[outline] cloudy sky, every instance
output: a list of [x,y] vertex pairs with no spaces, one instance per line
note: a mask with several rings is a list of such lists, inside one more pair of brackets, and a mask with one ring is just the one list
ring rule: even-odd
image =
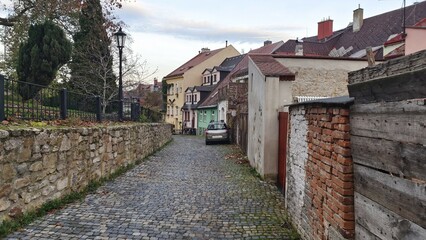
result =
[[[317,22],[329,17],[334,20],[334,30],[346,27],[353,19],[353,11],[359,4],[364,10],[365,18],[395,9],[399,9],[404,5],[402,0],[308,0],[291,1],[287,0],[231,0],[225,1],[219,0],[181,0],[177,1],[165,0],[137,0],[129,3],[125,3],[123,8],[116,12],[120,19],[128,25],[125,30],[132,36],[131,48],[147,61],[152,70],[158,67],[158,72],[154,75],[160,79],[197,54],[201,48],[206,47],[213,49],[224,47],[226,40],[242,53],[261,46],[265,40],[279,41],[317,35]],[[411,5],[414,1],[407,0],[407,5]]]

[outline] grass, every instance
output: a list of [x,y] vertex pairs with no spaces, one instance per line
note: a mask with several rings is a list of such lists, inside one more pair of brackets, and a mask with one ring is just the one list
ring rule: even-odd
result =
[[89,194],[94,193],[102,186],[107,182],[111,181],[122,175],[136,166],[142,163],[146,159],[161,150],[173,141],[171,140],[165,144],[161,147],[153,152],[143,159],[138,159],[134,163],[119,167],[118,169],[108,176],[95,180],[91,181],[82,191],[76,192],[72,192],[58,199],[55,199],[47,202],[37,209],[28,211],[21,215],[13,219],[3,221],[0,225],[0,240],[13,232],[23,228],[38,219],[50,213],[53,213],[58,210],[63,208],[69,204],[78,201],[82,201]]

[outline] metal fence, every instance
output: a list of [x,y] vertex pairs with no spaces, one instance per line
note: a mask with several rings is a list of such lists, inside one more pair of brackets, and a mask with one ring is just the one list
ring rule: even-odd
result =
[[[132,121],[139,121],[141,112],[139,102],[134,100],[116,101],[111,102],[103,109],[101,103],[101,97],[86,95],[62,89],[53,88],[30,83],[7,79],[2,75],[0,75],[0,121],[7,119],[36,120],[34,121],[53,120],[76,118],[85,121],[99,121],[106,120],[117,121],[121,120]],[[123,107],[123,116],[119,116],[120,103]]]

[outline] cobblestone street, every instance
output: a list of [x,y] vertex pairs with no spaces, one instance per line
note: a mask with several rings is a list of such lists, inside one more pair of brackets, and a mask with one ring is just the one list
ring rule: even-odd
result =
[[291,239],[291,230],[286,220],[284,208],[284,198],[275,187],[265,183],[255,176],[247,164],[238,164],[236,160],[225,158],[233,149],[232,145],[205,145],[203,138],[192,136],[173,136],[174,140],[168,146],[148,158],[144,162],[122,176],[98,189],[97,193],[88,195],[84,201],[72,204],[35,222],[24,229],[9,235],[7,239]]

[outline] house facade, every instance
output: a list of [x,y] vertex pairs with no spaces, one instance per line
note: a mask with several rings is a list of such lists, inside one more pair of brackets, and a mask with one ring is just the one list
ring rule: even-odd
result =
[[166,115],[165,121],[173,125],[175,131],[180,132],[183,128],[183,111],[180,110],[184,106],[186,96],[184,92],[188,87],[198,86],[202,85],[203,81],[202,72],[209,67],[219,65],[226,58],[239,55],[239,52],[231,45],[227,46],[227,47],[215,50],[211,50],[206,48],[202,49],[199,54],[163,78],[163,79],[167,84],[167,92]]
[[[401,25],[404,9],[400,9],[369,18],[364,19],[363,9],[359,8],[353,12],[353,23],[346,28],[333,32],[333,20],[329,19],[318,23],[318,35],[300,40],[289,40],[273,53],[269,55],[274,61],[267,57],[251,56],[248,67],[249,80],[248,87],[248,130],[248,146],[247,154],[250,162],[265,179],[275,182],[278,172],[278,133],[279,123],[278,116],[279,112],[286,111],[285,105],[291,104],[295,98],[302,96],[311,97],[334,97],[348,95],[347,88],[348,72],[358,70],[367,66],[366,54],[366,47],[372,47],[377,61],[393,57],[392,51],[387,51],[385,43],[404,31]],[[422,20],[426,14],[426,2],[421,2],[406,8],[406,13],[412,17],[406,21],[406,26],[411,26]],[[293,81],[278,81],[278,77],[273,78],[265,73],[265,65],[274,70],[280,69],[277,63],[295,75]],[[401,46],[405,46],[405,37]]]
[[184,134],[196,134],[198,126],[198,119],[197,108],[201,102],[205,99],[214,87],[213,85],[208,85],[204,86],[197,86],[188,88],[185,92],[185,103],[182,108],[183,116],[183,124],[182,128]]

